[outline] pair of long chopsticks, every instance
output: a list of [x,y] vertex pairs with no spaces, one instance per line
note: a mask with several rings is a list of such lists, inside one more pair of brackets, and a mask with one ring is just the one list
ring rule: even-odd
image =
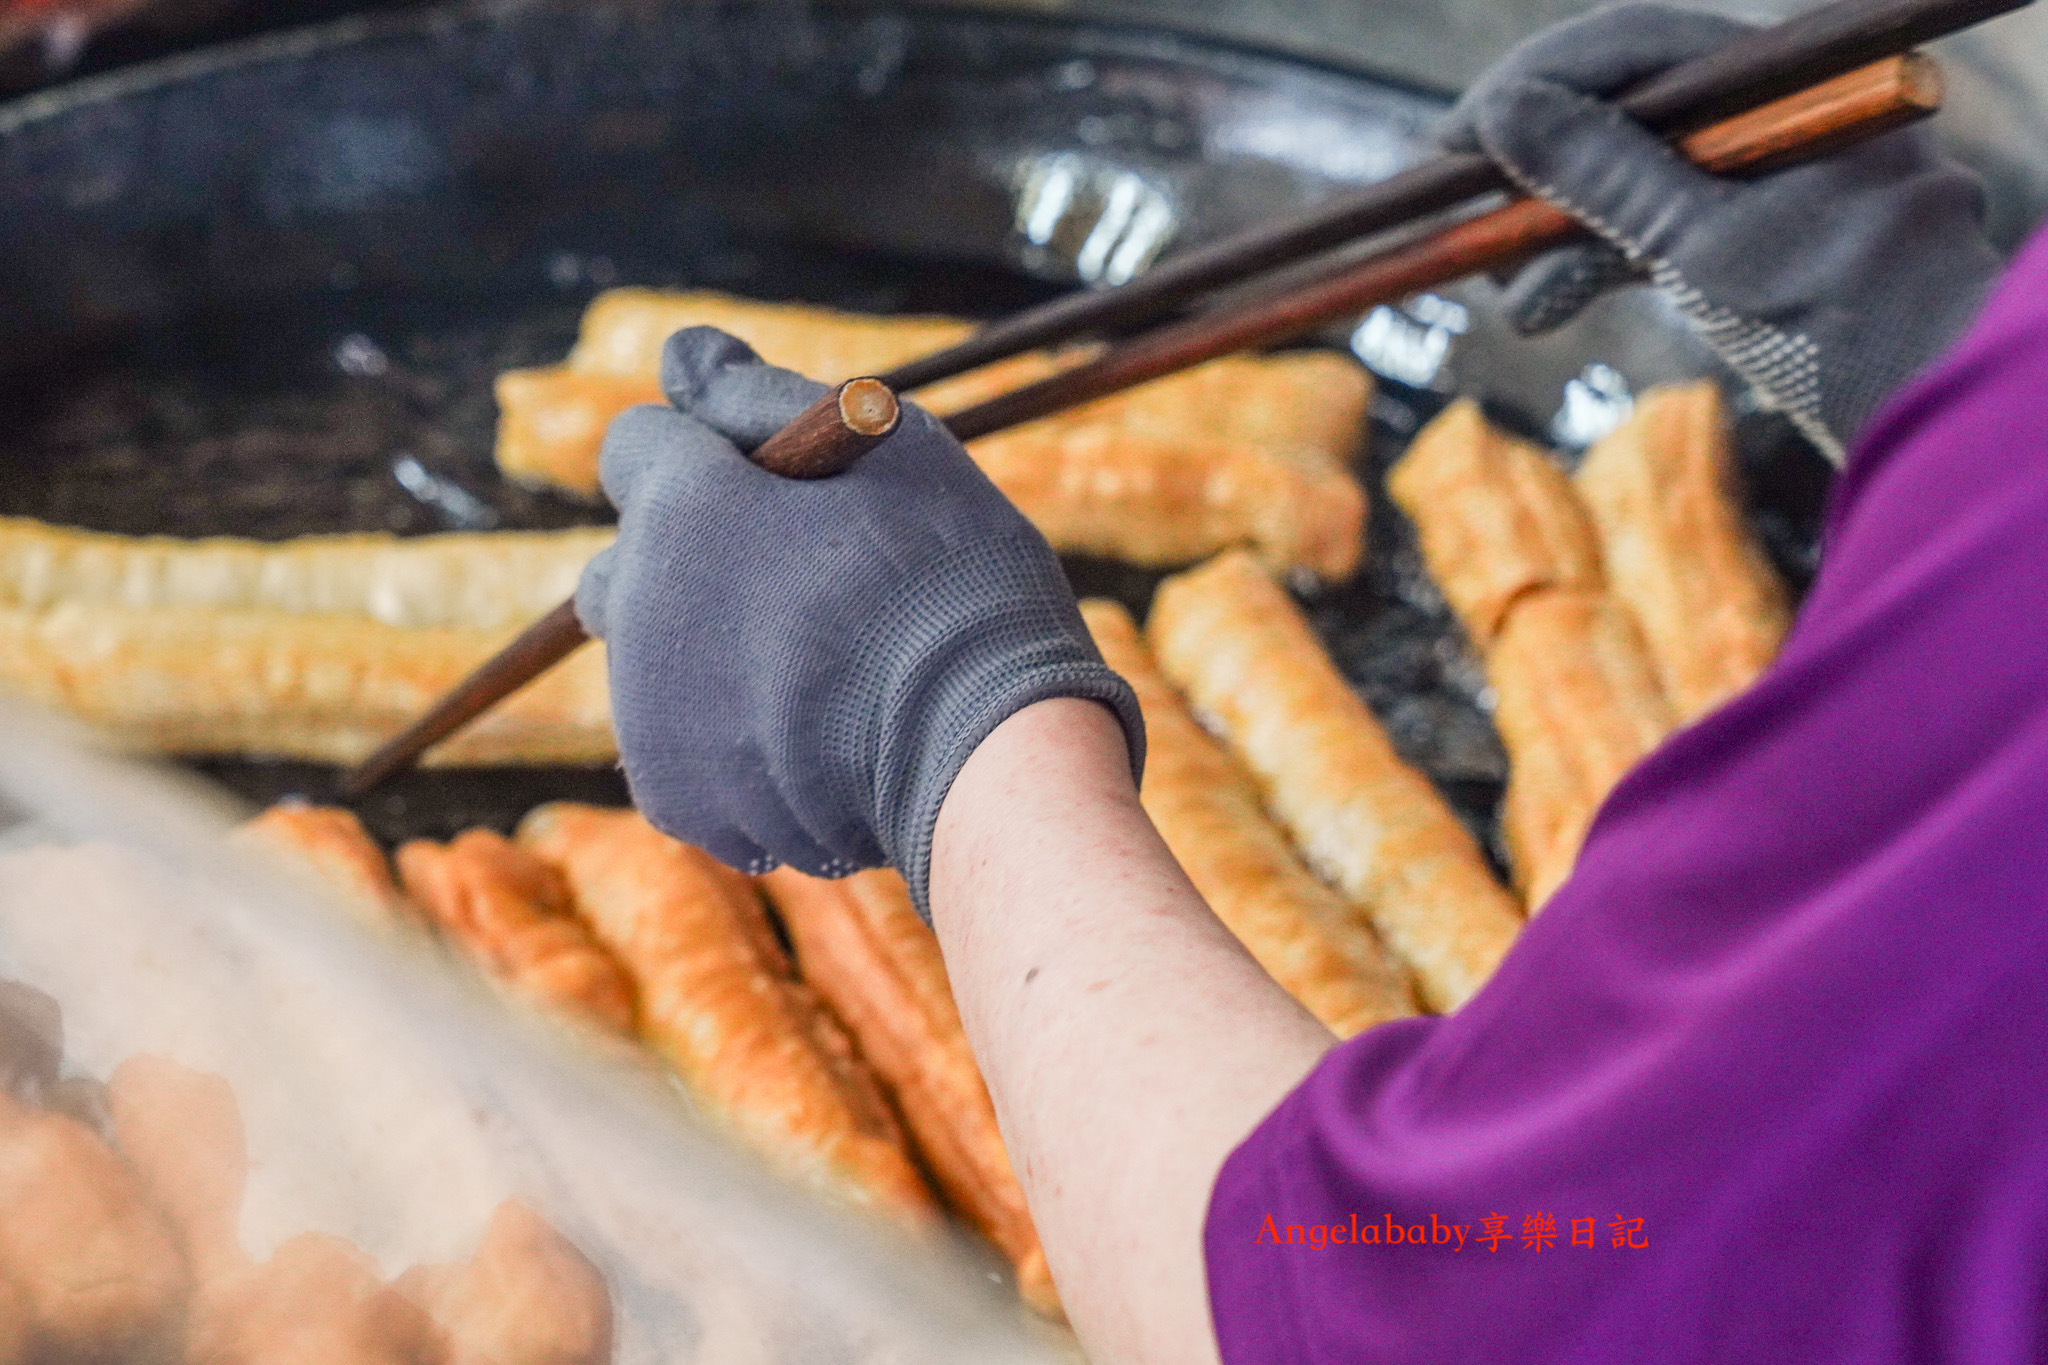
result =
[[[1032,348],[1151,319],[1202,293],[1367,236],[1412,223],[1491,192],[1513,188],[1496,165],[1482,155],[1448,155],[1432,158],[1367,187],[1335,197],[1300,216],[1255,228],[1172,256],[1122,287],[1067,295],[984,327],[963,342],[879,376],[898,392],[908,391]],[[1677,137],[2026,5],[2032,0],[1838,0],[1739,38],[1713,53],[1671,69],[1619,96],[1616,104],[1628,117],[1667,137]]]
[[[1156,328],[1085,362],[947,417],[946,426],[964,442],[1115,393],[1223,355],[1289,340],[1334,321],[1466,276],[1515,266],[1556,247],[1591,236],[1579,222],[1543,200],[1517,199],[1498,209],[1464,220],[1411,244],[1395,247],[1280,290],[1241,301],[1226,312]],[[1911,53],[1890,57],[1678,138],[1676,148],[1703,169],[1725,175],[1750,175],[1825,155],[1924,118],[1939,108],[1942,92],[1941,68],[1930,58]]]
[[[1705,169],[1724,174],[1752,173],[1819,156],[1924,117],[1940,105],[1940,76],[1932,62],[1902,49],[2022,6],[2030,0],[1840,0],[1745,38],[1621,97],[1621,108],[1662,131],[1684,131],[1677,147]],[[951,349],[830,393],[752,456],[766,467],[813,478],[842,469],[878,439],[847,414],[846,395],[917,387],[1034,346],[1149,315],[1224,283],[1308,257],[1351,236],[1393,227],[1501,188],[1499,171],[1483,158],[1443,156],[1302,219],[1249,233],[1177,259],[1116,290],[1072,296],[993,325]],[[1331,321],[1470,274],[1509,267],[1585,234],[1575,220],[1541,201],[1519,200],[1408,245],[1397,246],[1215,314],[1156,329],[1053,376],[947,417],[946,425],[962,441],[984,436],[1233,352],[1291,339]],[[359,798],[571,652],[588,638],[568,602],[528,629],[348,776],[344,791]]]

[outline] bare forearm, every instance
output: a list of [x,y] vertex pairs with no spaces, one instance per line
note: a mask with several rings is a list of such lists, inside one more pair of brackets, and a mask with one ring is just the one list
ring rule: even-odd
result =
[[1332,1045],[1334,1037],[1280,990],[1209,911],[1154,831],[1130,784],[1122,734],[1107,711],[1091,702],[1055,699],[1019,711],[985,740],[959,774],[942,809],[935,836],[930,901],[951,979],[1066,1306],[1085,1343],[1104,1360],[1187,1363],[1215,1357],[1200,1240],[1209,1193],[1224,1157]]

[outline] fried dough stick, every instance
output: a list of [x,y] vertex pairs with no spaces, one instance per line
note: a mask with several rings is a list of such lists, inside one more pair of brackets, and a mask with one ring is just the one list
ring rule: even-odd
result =
[[[1193,562],[1229,544],[1249,544],[1277,567],[1302,566],[1325,578],[1341,578],[1355,567],[1363,546],[1364,496],[1347,471],[1370,395],[1370,377],[1349,359],[1328,353],[1301,353],[1266,358],[1232,357],[974,443],[971,454],[1058,549],[1165,565]],[[635,402],[665,402],[655,379],[662,344],[674,330],[692,325],[715,325],[747,341],[767,360],[827,383],[878,372],[965,337],[972,325],[951,319],[859,316],[810,307],[756,303],[716,294],[620,289],[600,295],[585,313],[579,340],[564,366],[504,373],[499,379],[499,465],[510,477],[596,495],[598,449],[610,418]],[[1067,357],[1021,355],[921,391],[917,400],[935,412],[949,412],[1055,372]]]
[[[11,1335],[29,1342],[28,1360],[57,1362],[154,1359],[164,1343],[175,1340],[192,1281],[173,1230],[131,1167],[93,1131],[72,1117],[31,1108],[0,1090],[0,1308],[13,1324]],[[0,1329],[0,1344],[11,1334]]]
[[1568,877],[1585,832],[1613,783],[1670,731],[1672,719],[1634,615],[1606,588],[1593,524],[1571,483],[1541,451],[1492,430],[1469,401],[1449,409],[1425,430],[1389,476],[1389,487],[1418,528],[1426,563],[1471,638],[1480,647],[1497,703],[1494,719],[1511,763],[1500,819],[1518,889],[1533,911]]
[[741,338],[772,363],[794,369],[825,383],[882,371],[965,338],[975,328],[969,321],[930,315],[869,316],[803,304],[761,302],[714,291],[669,291],[628,287],[603,291],[586,308],[567,366],[579,372],[640,381],[655,387],[661,347],[674,331],[691,326],[713,326]]
[[1389,948],[1413,970],[1423,1003],[1437,1011],[1452,1011],[1484,984],[1522,924],[1513,899],[1493,878],[1475,842],[1424,776],[1400,761],[1380,724],[1338,673],[1295,603],[1251,557],[1231,552],[1161,584],[1146,632],[1162,670],[1183,691],[1195,713],[1211,721],[1257,780],[1268,806],[1309,863],[1365,914]]
[[[1348,577],[1364,552],[1365,493],[1350,473],[1371,391],[1369,375],[1348,359],[1326,352],[1303,352],[1273,357],[1229,357],[976,441],[969,452],[992,480],[1059,549],[1160,566],[1192,564],[1233,545],[1246,546],[1275,569],[1304,568],[1327,582]],[[949,381],[918,397],[941,413],[968,405],[1059,368],[1051,359],[1026,356],[1035,373],[1001,373],[1001,367]]]
[[822,880],[785,867],[758,879],[791,934],[800,973],[853,1034],[862,1055],[888,1087],[922,1156],[950,1203],[1013,1263],[1021,1295],[1039,1311],[1057,1317],[1062,1312],[1038,1236],[998,1129],[994,1107],[965,1036],[934,935],[917,915],[900,875],[885,868],[837,880]]
[[188,1336],[188,1359],[198,1365],[437,1365],[445,1359],[443,1341],[429,1316],[382,1279],[376,1261],[344,1238],[306,1232],[281,1243],[269,1259],[203,1288]]
[[1407,971],[1390,957],[1371,929],[1347,908],[1341,897],[1310,873],[1263,811],[1252,776],[1196,724],[1184,701],[1160,671],[1128,613],[1113,601],[1089,600],[1080,609],[1105,660],[1136,691],[1145,720],[1148,752],[1140,802],[1203,898],[1277,983],[1341,1038],[1416,1011]]
[[1388,492],[1414,524],[1429,572],[1476,648],[1484,654],[1501,629],[1512,603],[1525,593],[1543,588],[1598,589],[1603,583],[1599,542],[1593,525],[1564,472],[1538,450],[1490,427],[1473,400],[1461,399],[1449,407],[1421,431],[1387,478]]
[[108,1079],[108,1103],[115,1139],[154,1200],[168,1216],[196,1280],[203,1286],[247,1267],[249,1261],[240,1244],[239,1224],[248,1166],[246,1138],[239,1105],[228,1082],[152,1054],[137,1054],[124,1061]]
[[135,611],[200,608],[358,617],[396,627],[458,627],[488,629],[523,625],[574,592],[583,564],[610,543],[614,532],[603,527],[541,532],[473,532],[404,537],[376,534],[311,535],[280,542],[224,537],[194,539],[89,532],[24,518],[0,517],[0,607],[41,609],[69,603]]
[[1791,619],[1784,589],[1745,526],[1719,390],[1711,381],[1652,390],[1640,400],[1632,417],[1588,452],[1574,479],[1598,527],[1603,561],[1612,591],[1633,610],[1642,625],[1656,673],[1680,723],[1689,722],[1750,684],[1776,656]]
[[188,1360],[226,1365],[438,1365],[599,1365],[609,1358],[611,1313],[608,1291],[600,1274],[538,1215],[514,1201],[500,1205],[470,1263],[416,1268],[387,1286],[370,1258],[342,1239],[308,1233],[285,1242],[267,1262],[254,1263],[240,1245],[238,1226],[248,1167],[245,1134],[237,1101],[226,1081],[144,1053],[122,1063],[109,1083],[110,1103],[117,1138],[177,1230],[199,1287],[188,1335]]
[[608,1365],[612,1358],[613,1315],[608,1286],[599,1270],[545,1219],[515,1199],[498,1206],[470,1260],[460,1264],[413,1267],[394,1282],[398,1291],[427,1312],[448,1343],[447,1365]]
[[1501,811],[1502,828],[1518,886],[1532,910],[1541,906],[1570,874],[1589,824],[1614,784],[1673,727],[1669,706],[1650,669],[1648,656],[1633,616],[1604,592],[1545,590],[1517,602],[1486,661],[1498,698],[1495,720],[1512,763]]
[[488,975],[542,1005],[610,1033],[632,1038],[634,1031],[633,983],[620,963],[595,940],[588,925],[574,914],[566,882],[556,869],[492,831],[473,828],[445,845],[426,840],[410,841],[398,850],[397,863],[407,891],[435,925]]
[[794,975],[771,931],[754,885],[701,851],[662,835],[635,812],[555,802],[532,811],[519,828],[518,843],[563,873],[577,912],[631,974],[638,991],[640,1037],[671,1065],[698,1097],[773,1165],[814,1189],[920,1227],[934,1221],[937,1207],[906,1153],[903,1135],[878,1085],[838,1026]]
[[247,846],[267,849],[296,860],[334,890],[363,923],[379,930],[419,922],[419,911],[399,892],[384,853],[353,812],[345,808],[294,802],[273,805],[235,830],[234,840]]
[[[132,610],[66,604],[43,612],[0,608],[0,690],[83,720],[129,748],[156,753],[254,753],[338,763],[355,763],[407,724],[506,642],[506,629],[401,629],[354,617],[194,609]],[[615,758],[603,650],[584,649],[429,754],[428,764],[599,763]]]
[[1102,426],[1076,425],[1040,432],[1036,426],[979,440],[970,451],[981,468],[1057,550],[1163,567],[1191,564],[1229,546],[1246,545],[1279,569],[1301,566],[1325,581],[1341,580],[1356,568],[1364,548],[1365,494],[1344,466],[1335,463],[1283,461],[1250,445],[1126,435]]
[[186,1359],[196,1365],[439,1365],[443,1346],[428,1315],[383,1282],[374,1261],[346,1240],[308,1233],[283,1242],[268,1261],[254,1262],[241,1245],[238,1230],[248,1166],[245,1135],[238,1105],[226,1081],[143,1053],[120,1064],[109,1081],[109,1104],[117,1140],[160,1207],[169,1212],[197,1281],[186,1333]]

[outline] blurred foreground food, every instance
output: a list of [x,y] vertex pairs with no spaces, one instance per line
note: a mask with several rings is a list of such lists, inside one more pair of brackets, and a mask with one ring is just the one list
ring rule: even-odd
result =
[[[1057,1318],[1058,1299],[947,988],[934,937],[912,908],[899,876],[883,870],[831,883],[783,870],[755,882],[655,830],[633,811],[554,803],[529,813],[515,842],[475,829],[444,845],[415,840],[398,850],[407,894],[427,912],[386,900],[393,927],[428,922],[508,998],[579,1026],[638,1038],[739,1141],[789,1178],[838,1203],[871,1210],[915,1231],[928,1231],[938,1205],[920,1170],[928,1171],[955,1211],[1010,1259],[1027,1302]],[[384,857],[347,811],[283,805],[249,822],[271,849],[295,854],[360,904],[358,859]],[[793,960],[768,922],[765,888],[798,949]],[[337,837],[353,845],[348,860],[333,855]]]
[[512,1200],[499,1205],[466,1262],[414,1268],[387,1282],[374,1259],[343,1238],[313,1232],[291,1237],[261,1262],[247,1254],[239,1232],[249,1161],[240,1107],[228,1082],[148,1053],[133,1054],[116,1068],[85,1117],[47,1104],[82,1078],[60,1079],[62,1015],[55,1000],[19,983],[0,983],[0,1049],[12,1062],[0,1099],[0,1363],[186,1361],[194,1365],[280,1365],[605,1365],[612,1357],[612,1304],[604,1279],[585,1257],[534,1210]]

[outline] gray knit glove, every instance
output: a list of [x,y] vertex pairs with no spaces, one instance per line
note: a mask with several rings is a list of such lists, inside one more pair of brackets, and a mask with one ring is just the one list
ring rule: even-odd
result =
[[613,422],[601,452],[601,482],[620,513],[619,540],[586,568],[575,602],[584,625],[607,642],[615,730],[634,801],[654,825],[748,872],[783,863],[826,877],[888,862],[900,868],[923,910],[933,827],[949,785],[977,744],[1004,719],[1030,703],[1064,695],[1107,703],[1124,726],[1134,778],[1142,766],[1143,726],[1132,689],[1101,662],[1050,547],[931,416],[906,403],[899,429],[846,473],[813,482],[782,479],[743,457],[826,391],[822,385],[762,363],[744,344],[711,328],[689,328],[668,339],[660,379],[673,407],[635,406]]
[[1948,346],[1968,324],[2000,266],[1982,232],[1982,190],[1972,175],[1942,157],[1924,128],[1893,133],[1834,157],[1745,181],[1703,173],[1601,98],[1725,44],[1748,28],[1726,19],[1649,4],[1628,4],[1569,21],[1527,40],[1480,78],[1444,121],[1437,138],[1448,150],[1484,152],[1524,189],[1567,210],[1597,232],[1606,245],[1553,252],[1527,268],[1509,285],[1508,319],[1525,332],[1559,326],[1600,292],[1632,279],[1653,281],[1697,326],[1710,346],[1755,389],[1764,406],[1783,411],[1834,462],[1884,397]]

